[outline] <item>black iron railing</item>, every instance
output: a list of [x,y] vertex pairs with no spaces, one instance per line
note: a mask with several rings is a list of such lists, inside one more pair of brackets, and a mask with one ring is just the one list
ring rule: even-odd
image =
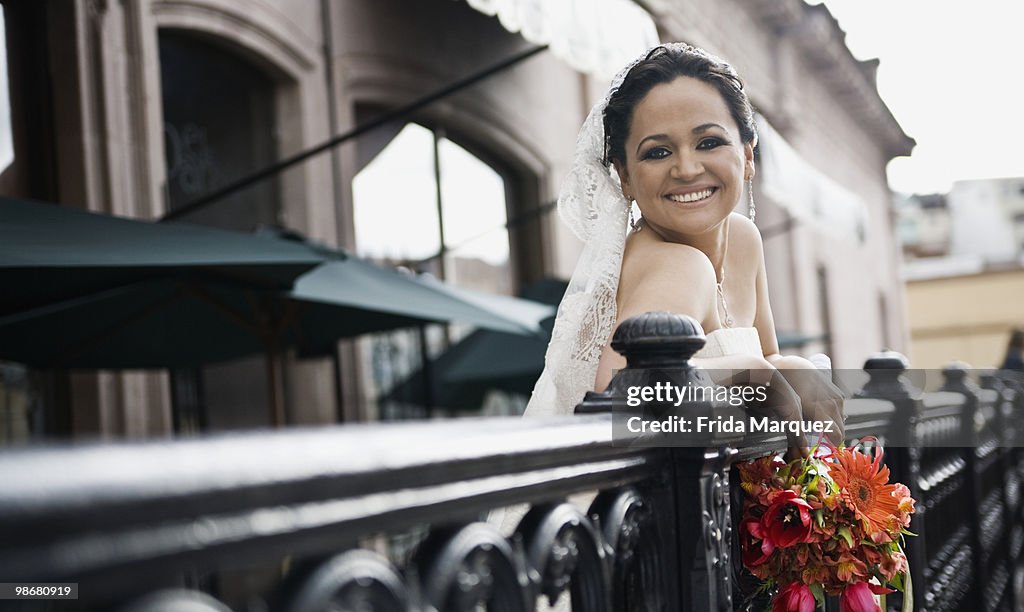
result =
[[[623,386],[641,381],[640,367],[621,371],[606,394],[589,394],[574,417],[542,419],[472,419],[414,424],[358,425],[165,442],[38,448],[0,453],[0,582],[76,582],[79,600],[35,602],[22,609],[75,610],[479,610],[531,610],[540,597],[553,601],[568,592],[576,611],[759,609],[766,601],[752,599],[752,578],[741,569],[734,531],[741,494],[734,475],[736,462],[785,450],[785,436],[715,434],[701,447],[644,447],[614,438],[612,407],[621,406]],[[1012,426],[1024,409],[1021,381],[993,372],[974,387],[957,368],[948,369],[945,391],[923,394],[901,378],[907,362],[889,353],[866,363],[870,378],[856,399],[846,401],[848,440],[877,436],[886,446],[885,461],[918,500],[907,549],[917,610],[1018,610],[1012,584],[1021,571],[1022,530],[1020,488],[1024,459],[1017,446],[1024,434]],[[622,331],[617,347],[632,362],[680,384],[696,374],[686,361],[701,345],[700,333],[683,319],[653,315]],[[528,513],[504,532],[486,518],[494,509],[527,504]],[[587,494],[586,507],[566,501]]]

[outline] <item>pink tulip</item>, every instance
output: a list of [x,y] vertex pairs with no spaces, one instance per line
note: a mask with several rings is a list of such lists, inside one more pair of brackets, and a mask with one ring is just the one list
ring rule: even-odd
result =
[[892,593],[894,591],[878,585],[872,585],[865,582],[861,582],[846,587],[842,593],[840,600],[840,612],[880,612],[880,608],[873,595],[878,594]]
[[813,595],[807,585],[797,582],[792,582],[781,590],[774,598],[772,612],[814,612],[816,605]]

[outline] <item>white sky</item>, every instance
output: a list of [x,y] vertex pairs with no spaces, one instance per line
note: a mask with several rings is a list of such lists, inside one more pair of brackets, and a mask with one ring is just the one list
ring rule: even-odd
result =
[[1024,120],[1024,88],[1019,64],[1024,57],[1024,3],[1019,0],[973,0],[967,3],[950,0],[824,0],[847,34],[847,45],[858,59],[880,58],[877,89],[906,133],[918,142],[911,157],[893,159],[888,168],[890,186],[898,192],[947,192],[953,181],[961,179],[1024,176]]
[[[359,255],[377,258],[408,259],[424,259],[437,253],[440,245],[436,199],[437,190],[433,162],[433,132],[410,122],[353,180],[355,226]],[[460,257],[476,257],[497,266],[507,262],[509,255],[504,181],[495,171],[461,147],[443,138],[439,146],[445,239],[448,248]]]
[[4,14],[2,5],[0,5],[0,173],[14,160],[12,133],[12,128],[10,120],[10,110],[8,90],[8,84]]

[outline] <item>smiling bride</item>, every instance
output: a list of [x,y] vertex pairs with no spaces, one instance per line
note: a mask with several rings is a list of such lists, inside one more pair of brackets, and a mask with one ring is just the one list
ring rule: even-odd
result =
[[[761,237],[754,222],[752,184],[757,137],[752,108],[738,75],[728,63],[702,50],[679,42],[656,47],[621,72],[604,101],[594,107],[580,132],[573,167],[559,197],[559,213],[585,245],[558,314],[543,370],[525,415],[570,414],[587,390],[605,390],[615,370],[625,366],[625,359],[609,347],[612,331],[623,319],[654,310],[690,315],[707,331],[705,345],[692,362],[706,369],[757,372],[785,399],[774,408],[775,416],[792,421],[810,419],[842,423],[842,393],[825,376],[793,373],[816,369],[807,359],[780,355],[770,304]],[[748,216],[733,212],[746,197]],[[842,434],[839,430],[832,439],[839,443]],[[633,219],[634,205],[641,215]]]

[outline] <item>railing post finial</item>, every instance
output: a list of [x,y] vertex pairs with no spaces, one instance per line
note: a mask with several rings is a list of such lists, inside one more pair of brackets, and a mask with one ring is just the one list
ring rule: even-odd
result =
[[627,361],[627,368],[673,368],[686,367],[690,358],[703,347],[706,341],[704,332],[699,322],[690,316],[660,311],[662,312],[649,312],[629,318],[621,323],[614,333],[611,343],[612,348],[624,356]]
[[666,371],[693,370],[689,360],[705,345],[705,335],[700,323],[691,317],[667,312],[647,312],[627,319],[620,324],[612,336],[611,347],[626,358],[627,366],[615,374],[606,391],[600,393],[588,392],[576,409],[576,413],[606,412],[612,410],[613,398],[625,398],[628,387],[651,384],[650,375],[652,371]]
[[855,395],[859,397],[871,397],[891,399],[901,398],[911,396],[913,389],[901,377],[909,367],[909,361],[906,356],[896,351],[886,350],[873,355],[865,361],[863,368],[869,377],[869,381],[865,384],[862,391]]

